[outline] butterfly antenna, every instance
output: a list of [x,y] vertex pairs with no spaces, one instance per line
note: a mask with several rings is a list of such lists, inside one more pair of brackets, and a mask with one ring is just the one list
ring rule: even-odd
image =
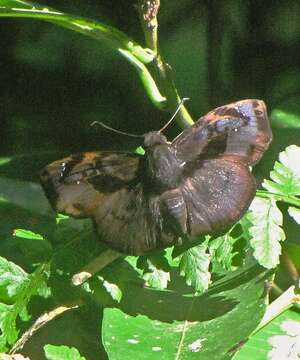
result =
[[99,125],[106,129],[119,134],[128,136],[133,137],[140,138],[145,136],[141,135],[133,134],[121,131],[113,128],[99,121],[95,121],[91,123],[90,126]]
[[179,111],[183,105],[185,101],[189,100],[189,98],[182,98],[182,99],[179,104],[175,112],[171,118],[159,131],[159,132],[163,132],[170,124],[174,119]]

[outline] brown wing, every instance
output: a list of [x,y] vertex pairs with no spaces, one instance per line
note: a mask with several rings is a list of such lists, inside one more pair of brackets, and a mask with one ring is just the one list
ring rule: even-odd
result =
[[122,253],[138,255],[158,247],[163,247],[161,238],[170,241],[167,235],[161,234],[162,224],[158,197],[146,194],[141,182],[144,175],[144,158],[135,154],[108,152],[93,152],[74,155],[52,163],[45,167],[41,174],[41,182],[47,196],[54,210],[76,217],[92,217],[101,240]]
[[191,161],[196,159],[199,155],[203,157],[221,154],[240,156],[240,159],[249,165],[256,163],[260,159],[264,152],[268,147],[272,139],[272,133],[270,127],[264,102],[260,100],[252,99],[247,99],[223,106],[213,110],[201,118],[191,127],[185,130],[174,140],[172,144],[176,150],[177,157],[184,161]]
[[259,100],[248,99],[220,107],[209,112],[191,127],[182,132],[172,143],[177,156],[184,164],[184,168],[182,184],[175,190],[164,194],[163,201],[168,213],[169,219],[173,220],[173,227],[193,237],[202,234],[213,233],[227,228],[239,220],[248,208],[255,194],[255,181],[249,170],[248,166],[258,161],[268,147],[272,137],[264,102]]
[[239,157],[224,155],[214,158],[196,161],[189,171],[181,188],[183,198],[186,205],[187,219],[187,233],[193,237],[200,234],[215,233],[219,231],[224,230],[238,221],[248,208],[255,194],[256,185],[255,180],[250,172],[249,167],[239,161]]

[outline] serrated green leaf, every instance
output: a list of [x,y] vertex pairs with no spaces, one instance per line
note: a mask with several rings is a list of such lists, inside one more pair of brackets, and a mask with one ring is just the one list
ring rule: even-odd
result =
[[2,257],[0,257],[0,301],[5,302],[11,301],[17,296],[21,289],[28,280],[28,275],[22,268],[15,264],[9,261]]
[[282,218],[282,214],[276,204],[275,200],[271,199],[265,199],[256,197],[253,201],[250,207],[250,211],[247,216],[253,225],[248,229],[251,236],[250,244],[254,251],[254,256],[261,265],[269,269],[276,267],[279,262],[279,257],[281,253],[281,247],[280,242],[285,239],[285,235],[283,229],[281,228],[283,219]]
[[33,232],[29,230],[21,229],[15,229],[13,234],[18,237],[21,238],[25,239],[38,240],[44,240],[44,237],[41,235]]
[[233,252],[233,246],[237,239],[231,236],[230,232],[229,232],[221,236],[210,241],[208,245],[209,251],[211,255],[211,260],[213,267],[213,272],[219,272],[220,268],[224,270],[231,270],[232,265],[232,261],[237,252]]
[[270,174],[270,178],[274,181],[268,180],[264,180],[263,185],[264,188],[269,191],[277,194],[293,196],[300,195],[300,147],[295,145],[289,145],[284,151],[279,154],[279,162],[275,162],[274,168]]
[[[3,258],[0,259],[4,269],[10,267],[10,271],[4,273],[3,277],[6,283],[6,287],[15,295],[11,304],[0,303],[0,352],[7,350],[7,345],[11,345],[14,344],[18,336],[18,330],[16,325],[18,317],[22,320],[28,320],[30,317],[27,312],[26,308],[32,296],[37,294],[39,289],[46,286],[44,280],[44,272],[45,266],[39,267],[33,274],[29,275],[27,274],[16,265],[12,263],[7,264]],[[11,276],[17,273],[23,275],[23,279],[18,278],[19,284],[17,286],[8,282],[15,279]]]
[[170,273],[165,271],[161,269],[156,268],[154,264],[150,262],[149,265],[149,271],[145,272],[143,276],[143,278],[145,281],[145,285],[157,289],[162,289],[160,290],[166,289],[170,280]]
[[299,224],[300,224],[300,209],[298,208],[293,207],[289,207],[288,210],[289,215]]
[[16,328],[16,317],[14,311],[14,306],[1,303],[0,304],[0,328],[1,332],[0,339],[0,352],[4,352],[8,349],[7,344],[13,345],[16,340],[18,336],[18,331]]
[[45,355],[47,360],[86,360],[86,358],[80,355],[79,351],[75,348],[73,347],[63,346],[65,345],[57,346],[48,344],[44,346]]
[[181,257],[179,267],[181,275],[185,276],[186,282],[188,285],[193,287],[197,293],[201,293],[205,291],[208,287],[210,283],[211,275],[209,271],[210,259],[210,254],[207,253],[208,241],[206,241],[201,244],[197,246],[191,248],[184,252]]

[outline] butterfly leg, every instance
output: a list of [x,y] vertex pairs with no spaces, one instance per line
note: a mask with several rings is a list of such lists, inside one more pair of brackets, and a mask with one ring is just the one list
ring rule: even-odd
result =
[[164,227],[165,225],[167,231],[174,233],[179,236],[180,235],[186,234],[187,230],[187,211],[185,202],[182,194],[180,189],[173,189],[163,193],[161,197],[162,211],[165,215],[165,222]]

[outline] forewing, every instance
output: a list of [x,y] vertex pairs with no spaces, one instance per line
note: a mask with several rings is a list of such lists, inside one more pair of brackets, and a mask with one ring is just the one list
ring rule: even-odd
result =
[[256,163],[261,157],[269,145],[272,139],[272,133],[270,127],[264,102],[260,100],[252,99],[247,99],[220,107],[213,110],[201,118],[192,126],[184,131],[173,141],[172,146],[175,148],[177,157],[183,161],[190,161],[195,160],[198,156],[205,157],[221,154],[240,156],[241,160],[250,165]]
[[93,213],[94,209],[99,206],[108,199],[110,195],[125,186],[137,180],[137,176],[140,160],[140,156],[134,154],[107,152],[89,152],[85,153],[75,154],[69,157],[56,161],[48,165],[40,173],[41,183],[52,206],[56,211],[76,217],[90,217]]
[[174,236],[162,233],[163,221],[159,205],[160,201],[158,196],[150,195],[144,190],[143,181],[145,175],[144,168],[144,157],[135,154],[108,152],[93,152],[74,155],[52,163],[45,167],[41,174],[41,182],[47,196],[54,210],[76,217],[92,217],[98,234],[102,241],[112,248],[126,254],[139,255],[174,241]]

